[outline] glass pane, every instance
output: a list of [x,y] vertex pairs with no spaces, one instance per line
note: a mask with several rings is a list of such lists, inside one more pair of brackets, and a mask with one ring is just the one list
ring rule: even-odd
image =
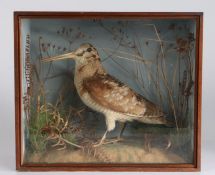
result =
[[126,19],[122,20],[110,19],[99,20],[59,19],[34,19],[26,20],[22,19],[21,23],[22,57],[22,66],[23,70],[22,83],[23,102],[22,113],[23,155],[24,162],[39,163],[125,163],[193,163],[194,143],[194,98],[196,21],[191,19],[154,19],[150,20],[142,19],[136,20]]

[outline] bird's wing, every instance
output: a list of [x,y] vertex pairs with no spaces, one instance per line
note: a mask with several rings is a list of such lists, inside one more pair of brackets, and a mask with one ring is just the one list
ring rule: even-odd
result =
[[107,74],[105,75],[100,75],[98,74],[94,76],[89,78],[88,78],[83,81],[83,87],[84,91],[87,91],[92,99],[96,102],[104,107],[112,110],[116,112],[122,113],[131,116],[141,117],[144,116],[153,116],[162,115],[158,113],[162,113],[158,108],[158,107],[151,102],[147,100],[140,95],[136,93],[131,89],[127,86],[118,80],[111,76]]

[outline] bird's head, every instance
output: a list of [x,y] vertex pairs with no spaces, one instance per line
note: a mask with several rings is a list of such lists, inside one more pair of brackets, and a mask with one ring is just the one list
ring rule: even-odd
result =
[[90,44],[89,43],[85,43],[81,45],[79,45],[81,46],[77,49],[71,52],[57,56],[46,58],[42,59],[43,62],[47,62],[61,60],[70,59],[74,60],[78,63],[81,64],[85,64],[92,63],[92,62],[100,60],[97,50]]

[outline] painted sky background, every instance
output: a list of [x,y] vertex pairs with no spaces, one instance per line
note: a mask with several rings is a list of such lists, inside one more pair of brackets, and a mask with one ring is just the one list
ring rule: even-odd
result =
[[[42,42],[56,45],[56,47],[67,48],[67,51],[55,51],[58,49],[49,49],[49,55],[45,54],[41,55],[44,57],[58,55],[78,48],[80,44],[87,42],[92,44],[99,52],[101,60],[106,60],[102,63],[108,73],[109,73],[130,86],[136,91],[154,102],[158,103],[154,90],[152,86],[152,82],[148,78],[147,69],[151,69],[152,73],[156,71],[154,65],[160,47],[159,42],[153,40],[158,40],[153,25],[158,29],[161,40],[168,41],[164,44],[172,43],[175,44],[177,38],[187,36],[188,31],[181,29],[180,31],[177,27],[189,26],[189,32],[195,33],[195,22],[191,20],[139,20],[121,21],[122,25],[118,20],[106,20],[102,21],[105,27],[110,29],[115,28],[119,29],[124,32],[121,36],[132,43],[137,43],[141,45],[140,50],[145,60],[151,61],[151,63],[147,64],[147,68],[141,63],[136,63],[117,57],[119,51],[125,52],[131,54],[135,54],[132,49],[129,49],[119,46],[119,40],[114,40],[113,34],[101,27],[98,23],[91,20],[67,20],[33,19],[27,23],[30,23],[31,45],[31,50],[32,62],[35,62],[40,57],[39,48],[39,38],[42,37]],[[167,78],[171,80],[178,55],[174,50],[167,53],[165,56],[167,72]],[[74,66],[73,61],[60,61],[54,63],[54,72],[49,73],[52,74],[64,71],[72,70]],[[62,35],[57,34],[57,30],[61,32],[62,27],[68,28],[72,28],[71,36],[74,36],[80,32],[85,35],[83,38],[75,39],[70,47],[69,42],[74,40],[69,36]],[[137,68],[135,64],[138,64],[140,73],[144,80],[144,85],[148,92],[147,94],[131,76],[136,73]],[[61,81],[57,80],[52,80],[48,82],[49,89],[57,90]],[[45,75],[48,68],[48,64],[44,64],[41,73]],[[128,70],[128,74],[124,71],[113,61],[110,58],[114,59],[120,65]],[[115,52],[111,58],[111,53],[104,52],[105,47]],[[169,29],[172,23],[177,25],[175,31]],[[193,52],[193,61],[195,56],[195,49]],[[162,88],[162,91],[165,95],[166,90]],[[178,91],[177,87],[175,87],[174,91]],[[164,108],[168,107],[164,104],[162,104]],[[125,55],[131,59],[133,57]]]

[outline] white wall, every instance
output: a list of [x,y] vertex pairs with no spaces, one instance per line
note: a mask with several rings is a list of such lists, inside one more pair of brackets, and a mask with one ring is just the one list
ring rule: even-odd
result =
[[[13,11],[92,11],[138,11],[145,12],[168,11],[172,12],[181,11],[200,11],[204,12],[204,25],[203,72],[203,108],[202,113],[203,123],[202,127],[203,133],[202,137],[203,143],[202,160],[202,174],[215,174],[215,129],[215,117],[214,113],[215,105],[214,98],[215,100],[215,60],[214,56],[215,52],[214,44],[215,38],[214,31],[215,33],[215,23],[214,19],[215,15],[215,2],[212,0],[77,0],[79,1],[71,0],[33,0],[0,0],[0,61],[1,59],[0,66],[0,119],[0,174],[16,174],[15,169],[15,141],[14,137],[15,133],[14,112],[14,72],[13,21]],[[145,173],[148,174],[157,174],[155,173]],[[90,174],[97,174],[95,173],[87,173]],[[166,174],[173,174],[171,173],[163,173]]]

